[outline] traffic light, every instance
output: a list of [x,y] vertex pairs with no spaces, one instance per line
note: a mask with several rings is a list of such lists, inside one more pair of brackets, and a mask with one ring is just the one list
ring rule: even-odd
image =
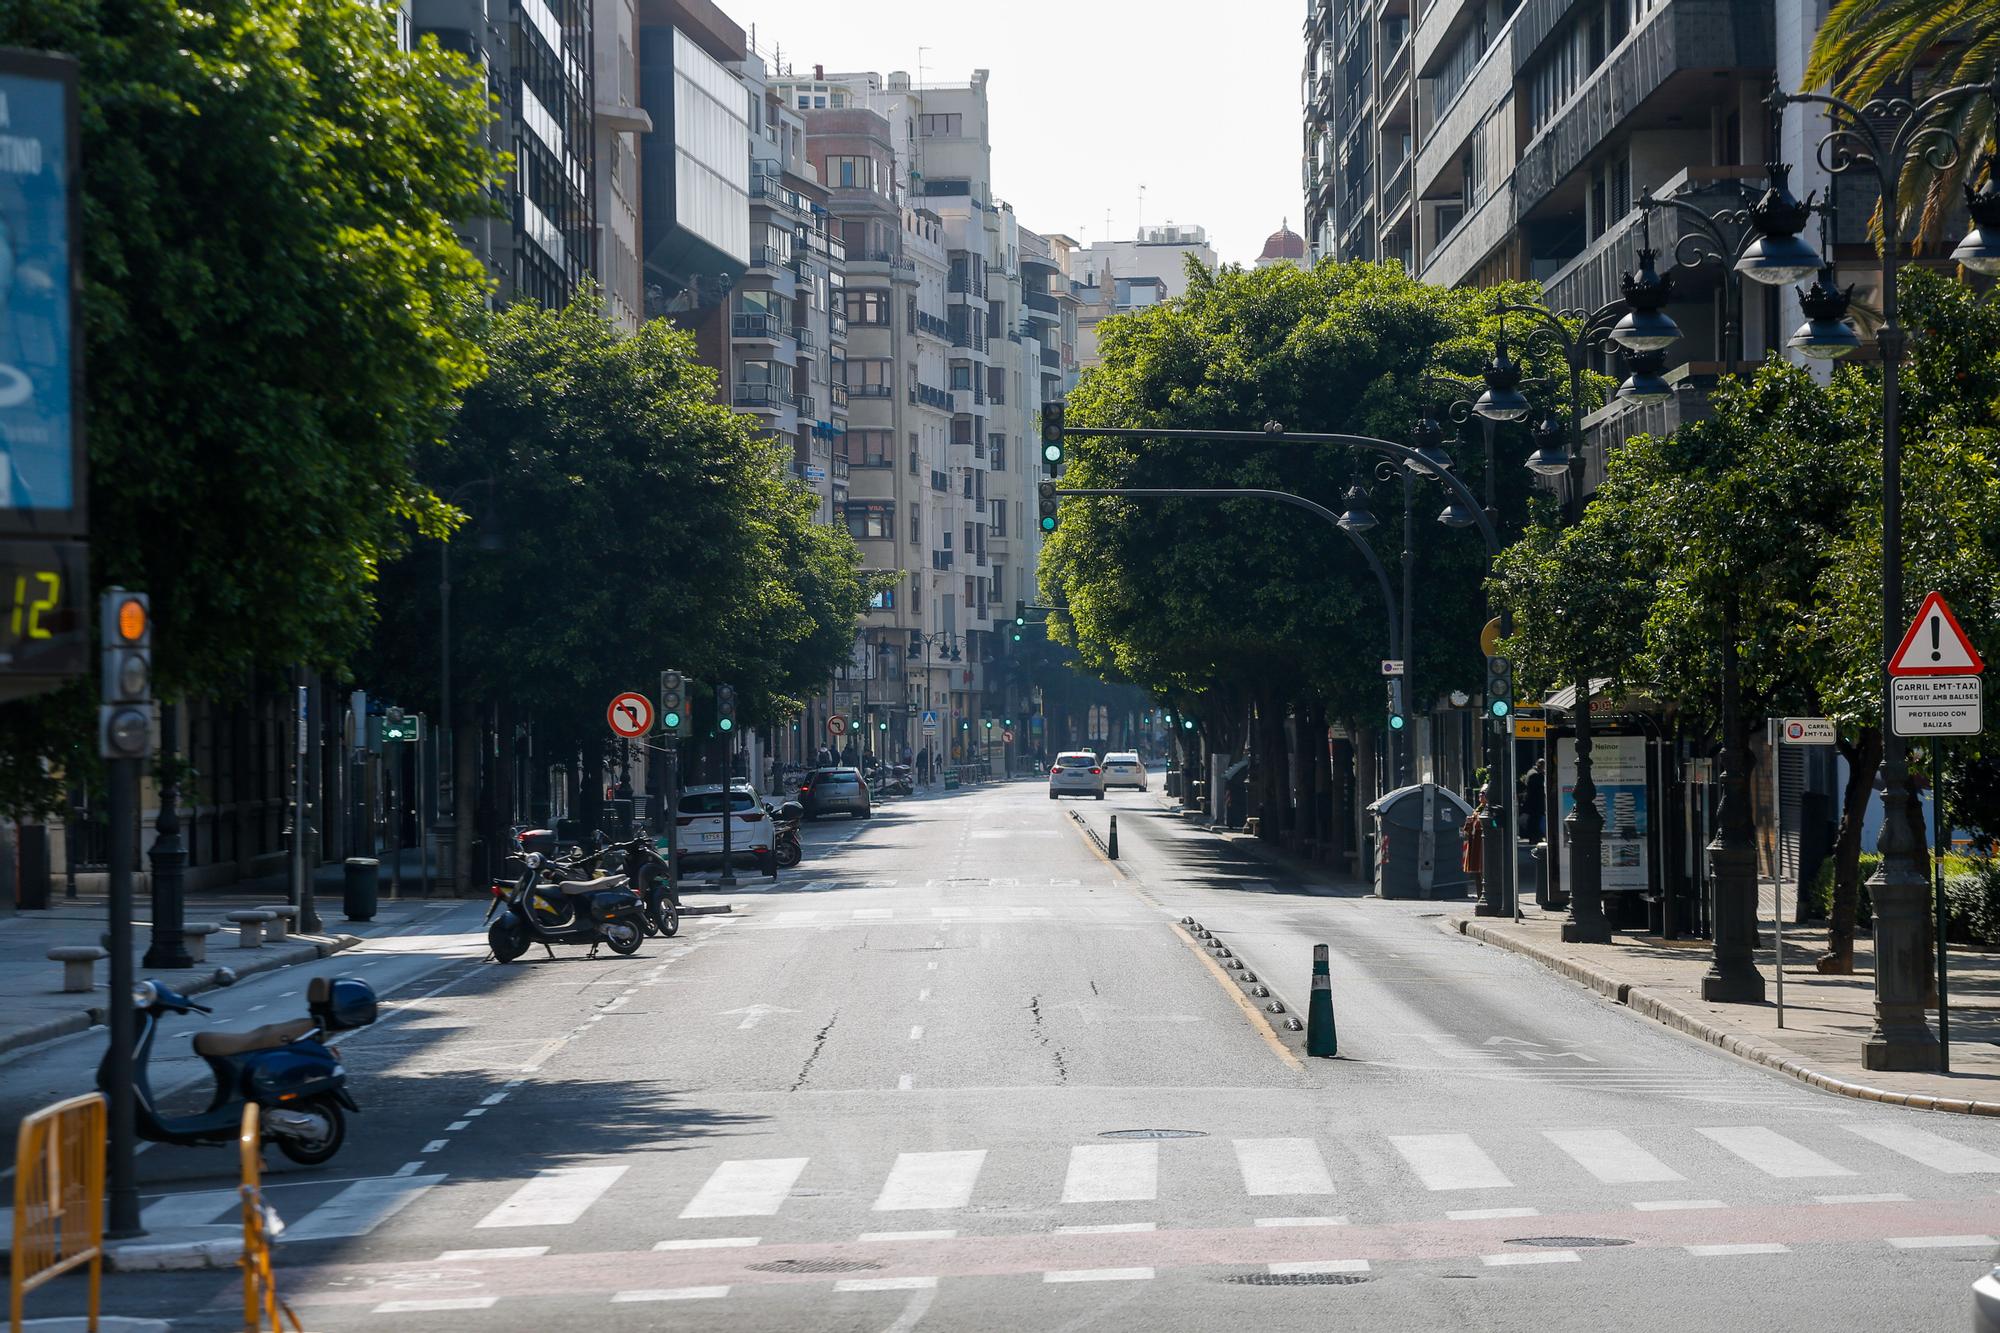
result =
[[717,723],[718,730],[726,735],[733,733],[736,725],[736,692],[733,686],[725,685],[718,685],[716,691]]
[[1391,680],[1388,684],[1388,710],[1387,727],[1392,732],[1400,732],[1406,729],[1408,722],[1403,707],[1399,680]]
[[1059,401],[1044,404],[1042,415],[1042,455],[1045,469],[1051,477],[1058,472],[1063,460],[1065,419],[1065,404]]
[[679,670],[669,669],[661,671],[659,709],[661,725],[667,733],[678,737],[692,734],[692,722],[688,705],[689,683]]
[[1058,505],[1057,486],[1054,481],[1044,480],[1038,484],[1040,530],[1044,533],[1051,533],[1056,530],[1058,523]]
[[141,759],[151,750],[152,738],[150,608],[148,595],[113,587],[105,592],[100,603],[102,667],[100,722],[100,756],[109,759]]
[[1184,730],[1193,730],[1196,724],[1194,719],[1190,717],[1182,717],[1182,726]]
[[1508,657],[1494,655],[1486,657],[1486,679],[1485,692],[1489,716],[1498,720],[1504,720],[1511,714],[1513,707],[1512,695],[1513,691],[1512,666]]
[[994,724],[992,718],[987,718],[983,720],[983,725],[986,730],[990,732]]

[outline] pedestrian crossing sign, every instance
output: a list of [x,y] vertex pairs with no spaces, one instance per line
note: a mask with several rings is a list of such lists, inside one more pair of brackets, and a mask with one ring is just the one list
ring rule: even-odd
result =
[[939,716],[936,710],[924,710],[921,715],[921,725],[923,730],[927,732],[935,732],[938,728]]

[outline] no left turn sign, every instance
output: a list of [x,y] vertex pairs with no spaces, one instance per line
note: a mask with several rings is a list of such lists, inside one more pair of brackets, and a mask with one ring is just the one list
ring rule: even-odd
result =
[[645,735],[653,727],[654,705],[643,695],[630,691],[619,694],[611,702],[606,713],[611,731],[620,738],[632,739]]

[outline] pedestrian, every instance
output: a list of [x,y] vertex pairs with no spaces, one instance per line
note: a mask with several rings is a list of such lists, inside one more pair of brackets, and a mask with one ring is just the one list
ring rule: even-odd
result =
[[1525,840],[1532,843],[1541,841],[1543,837],[1546,802],[1545,760],[1538,759],[1526,775],[1522,777],[1520,790],[1517,794],[1519,810],[1519,834]]
[[854,744],[851,740],[843,749],[840,760],[842,765],[848,767],[857,767],[858,753]]
[[918,754],[916,763],[919,782],[927,785],[930,781],[931,763],[931,755],[927,745]]
[[1490,784],[1481,787],[1477,794],[1476,805],[1461,826],[1461,869],[1471,877],[1473,897],[1483,897],[1483,873],[1485,854],[1485,840],[1492,823],[1490,804],[1491,789]]

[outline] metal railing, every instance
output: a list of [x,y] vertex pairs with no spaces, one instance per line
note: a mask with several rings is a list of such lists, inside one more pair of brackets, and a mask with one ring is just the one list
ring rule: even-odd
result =
[[769,383],[752,383],[735,384],[732,399],[735,406],[779,408],[786,404],[788,393],[782,386]]
[[733,337],[775,340],[780,337],[780,325],[775,315],[767,312],[737,312],[732,315],[731,332]]
[[850,396],[858,398],[889,398],[893,396],[893,386],[886,384],[863,383],[847,385]]
[[[89,1265],[89,1309],[95,1327],[102,1279],[107,1115],[107,1103],[101,1094],[91,1093],[46,1106],[23,1119],[18,1129],[10,1281],[10,1327],[23,1329],[25,1294],[80,1266]],[[113,1001],[129,1003],[129,997],[118,996]]]

